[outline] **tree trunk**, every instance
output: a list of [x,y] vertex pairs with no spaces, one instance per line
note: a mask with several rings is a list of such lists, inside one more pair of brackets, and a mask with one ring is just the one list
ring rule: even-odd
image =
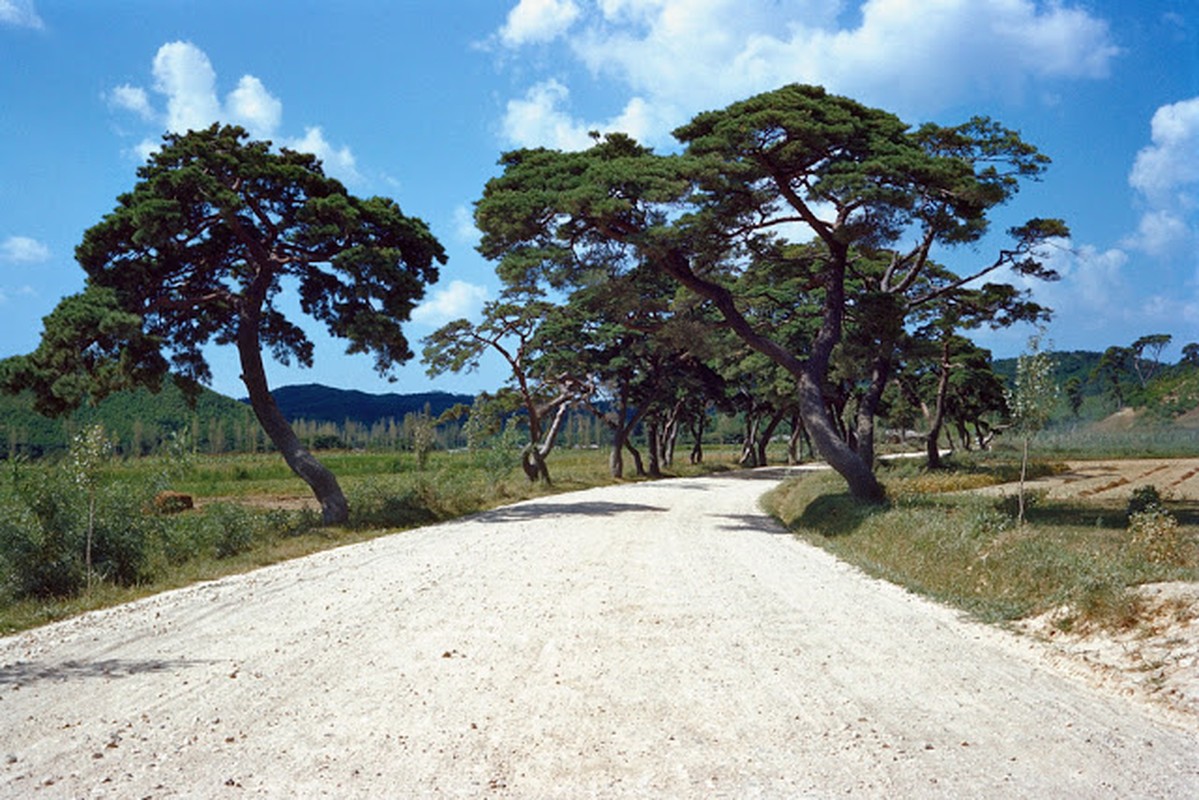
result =
[[927,469],[937,469],[941,467],[939,451],[939,439],[945,412],[946,398],[949,382],[949,343],[947,338],[943,343],[941,362],[940,366],[941,370],[938,383],[935,408],[927,441]]
[[801,419],[797,413],[792,415],[790,423],[791,427],[791,431],[788,440],[788,446],[787,450],[788,456],[787,461],[788,465],[795,465],[801,463],[802,457],[801,449],[802,445],[802,435],[803,431]]
[[870,385],[858,404],[857,415],[857,436],[856,449],[862,461],[872,466],[874,462],[875,421],[879,405],[890,374],[891,360],[889,356],[876,358],[872,365],[872,373]]
[[764,429],[759,431],[756,443],[756,458],[757,466],[761,467],[768,465],[767,453],[767,449],[771,441],[778,426],[782,420],[785,412],[779,410],[771,418]]
[[625,447],[629,452],[633,456],[636,476],[643,477],[647,475],[644,463],[641,455],[639,451],[633,444],[630,436],[626,435],[624,441]]
[[693,445],[689,457],[690,463],[694,465],[699,464],[703,462],[703,436],[706,420],[706,414],[700,413],[697,417],[693,418],[690,424],[690,428],[693,438]]
[[803,424],[816,449],[832,468],[845,479],[850,493],[857,499],[872,503],[882,503],[885,499],[885,491],[873,473],[871,466],[864,463],[853,449],[837,434],[827,413],[820,385],[806,371],[798,377],[798,394]]
[[647,444],[649,464],[648,473],[653,478],[662,478],[661,465],[661,433],[658,420],[654,419],[647,423]]
[[967,427],[965,421],[959,418],[955,418],[954,423],[958,433],[958,437],[964,450],[969,453],[972,449],[972,441]]
[[[530,443],[522,452],[522,468],[531,483],[540,480],[547,486],[551,486],[552,482],[546,461],[556,444],[556,440],[570,407],[570,403],[565,401],[558,404],[552,421],[549,428],[539,441],[532,437]],[[540,422],[553,405],[541,409],[534,409],[538,421],[535,429],[540,431]],[[535,428],[531,425],[531,431]]]
[[871,503],[885,502],[885,491],[873,474],[873,464],[865,464],[847,444],[836,436],[831,417],[824,405],[823,388],[833,350],[841,339],[845,305],[845,266],[848,260],[848,246],[829,237],[830,259],[821,280],[826,290],[820,327],[806,360],[801,360],[792,352],[758,333],[739,310],[731,292],[725,287],[696,275],[691,269],[687,254],[679,248],[668,248],[660,254],[662,267],[685,286],[712,301],[732,331],[749,345],[792,373],[797,379],[799,404],[808,433],[816,448],[834,470],[844,478],[851,493],[856,499]]
[[239,328],[237,343],[242,372],[241,378],[246,387],[251,406],[261,426],[294,473],[307,483],[321,506],[323,523],[327,525],[345,524],[349,518],[348,503],[335,476],[303,446],[270,394],[263,365],[257,331],[257,320],[243,320]]
[[610,455],[610,476],[617,479],[623,478],[623,456],[625,433],[623,429],[618,427],[613,429],[613,443]]
[[755,446],[759,422],[758,414],[751,410],[746,412],[742,448],[741,454],[738,460],[738,464],[743,467],[753,468],[759,466],[756,460],[757,451]]

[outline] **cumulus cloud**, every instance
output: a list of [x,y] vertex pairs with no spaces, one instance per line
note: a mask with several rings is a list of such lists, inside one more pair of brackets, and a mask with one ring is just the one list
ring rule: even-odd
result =
[[154,58],[152,71],[155,79],[154,89],[167,98],[166,126],[169,131],[184,133],[189,130],[201,130],[220,120],[222,111],[216,92],[216,74],[206,54],[192,43],[178,41],[162,45]]
[[583,150],[595,143],[590,135],[592,131],[626,133],[637,139],[651,141],[661,138],[659,134],[671,126],[665,124],[667,108],[653,106],[641,97],[633,97],[618,115],[605,121],[588,121],[574,118],[569,111],[569,89],[557,79],[550,79],[532,86],[522,98],[510,100],[502,123],[503,135],[509,142],[522,147],[542,146],[564,150]]
[[0,23],[17,27],[24,27],[41,30],[45,27],[44,22],[37,13],[31,0],[0,0]]
[[282,103],[270,94],[259,79],[250,75],[245,75],[240,80],[237,88],[228,95],[226,106],[226,114],[231,121],[244,127],[256,138],[267,138],[272,136],[281,123],[282,115]]
[[1160,107],[1151,120],[1151,144],[1138,153],[1129,177],[1129,183],[1151,202],[1162,204],[1172,202],[1176,192],[1199,182],[1199,117],[1199,97]]
[[[136,114],[143,120],[175,133],[199,130],[220,122],[241,125],[256,139],[268,139],[295,150],[312,153],[323,161],[327,173],[350,183],[362,180],[349,147],[337,147],[330,143],[319,126],[308,126],[303,137],[280,136],[283,113],[283,102],[273,95],[259,78],[248,74],[241,77],[236,86],[222,99],[219,94],[217,73],[206,53],[191,42],[177,41],[161,45],[152,62],[153,92],[165,101],[165,111],[156,110],[145,88],[127,84],[118,86],[106,93],[107,100],[113,107]],[[159,148],[159,142],[147,137],[132,149],[135,154],[142,161]]]
[[430,326],[438,326],[459,318],[469,317],[477,313],[488,296],[487,288],[455,279],[446,286],[433,292],[431,297],[414,309],[411,316],[412,321]]
[[453,230],[458,241],[471,244],[478,243],[481,233],[475,225],[472,210],[464,205],[458,205],[453,212]]
[[584,149],[591,144],[586,123],[577,121],[562,107],[569,97],[569,89],[555,78],[537,84],[529,89],[523,98],[509,100],[503,122],[503,131],[506,139],[521,146],[541,145],[564,150]]
[[[1105,77],[1118,53],[1106,22],[1081,9],[1060,3],[1040,4],[1027,0],[868,0],[860,4],[858,22],[850,28],[837,23],[842,4],[804,0],[598,0],[579,14],[567,39],[570,52],[597,77],[618,80],[648,108],[665,109],[647,121],[659,137],[697,112],[792,82],[809,82],[920,118],[980,92],[1020,94],[1031,82]],[[560,130],[587,128],[583,122],[569,120],[560,108],[542,106],[548,113],[546,124]],[[529,113],[536,110],[526,99],[509,105],[509,117],[522,117],[515,125],[530,128]]]
[[23,236],[11,236],[0,243],[0,262],[25,264],[38,263],[49,260],[51,256],[49,248],[44,244],[32,238]]
[[155,121],[156,113],[150,104],[147,92],[142,88],[129,85],[122,85],[116,87],[105,95],[110,105],[116,108],[132,112],[136,114],[145,121]]
[[500,41],[508,47],[517,47],[525,44],[549,41],[564,33],[578,17],[580,12],[574,0],[519,0],[516,6],[512,8],[499,32]]
[[1199,239],[1199,161],[1199,97],[1160,107],[1153,116],[1150,127],[1151,143],[1138,153],[1129,176],[1129,183],[1144,207],[1138,230],[1127,239],[1127,244],[1155,256],[1160,256],[1192,249]]
[[359,181],[361,177],[357,169],[355,158],[348,147],[337,148],[327,141],[321,128],[318,126],[306,128],[305,136],[298,139],[289,139],[284,142],[285,146],[298,152],[311,153],[321,160],[327,173],[351,182]]

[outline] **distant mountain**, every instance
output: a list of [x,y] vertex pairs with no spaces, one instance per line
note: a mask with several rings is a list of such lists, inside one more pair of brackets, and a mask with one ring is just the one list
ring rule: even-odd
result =
[[410,394],[373,394],[356,390],[337,389],[317,384],[287,386],[274,390],[272,394],[284,415],[290,420],[303,420],[341,424],[349,419],[367,426],[390,418],[400,422],[408,413],[422,413],[427,407],[434,417],[457,404],[470,405],[474,399],[471,395],[437,392]]

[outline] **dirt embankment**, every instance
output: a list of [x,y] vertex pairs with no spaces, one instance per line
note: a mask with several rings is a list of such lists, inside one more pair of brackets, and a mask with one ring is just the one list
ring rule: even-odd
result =
[[[1066,667],[1076,669],[1115,692],[1147,697],[1199,719],[1199,582],[1172,582],[1146,585],[1138,589],[1144,623],[1120,632],[1089,630],[1063,632],[1055,625],[1059,616],[1070,612],[1064,608],[1021,623],[1017,628],[1048,643]],[[1055,499],[1079,498],[1091,501],[1114,513],[1122,513],[1134,490],[1152,484],[1164,498],[1178,503],[1199,505],[1199,458],[1173,459],[1154,458],[1092,461],[1068,461],[1066,472],[1030,482],[1029,487]],[[986,493],[1002,494],[1015,492],[1014,484],[987,488]]]

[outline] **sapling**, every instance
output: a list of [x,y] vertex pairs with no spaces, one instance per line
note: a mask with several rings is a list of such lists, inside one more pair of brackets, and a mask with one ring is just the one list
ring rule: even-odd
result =
[[112,454],[112,445],[103,426],[95,423],[77,434],[71,442],[68,460],[68,469],[71,479],[85,492],[87,500],[87,524],[85,546],[85,561],[87,588],[90,593],[93,585],[94,577],[92,553],[95,525],[97,491],[100,483],[102,467]]
[[1021,465],[1018,495],[1018,523],[1023,526],[1025,520],[1025,490],[1030,442],[1034,435],[1045,427],[1058,396],[1058,388],[1053,379],[1053,361],[1051,355],[1041,349],[1042,330],[1029,338],[1028,351],[1018,357],[1014,392],[1009,394],[1008,401],[1014,428],[1021,438]]

